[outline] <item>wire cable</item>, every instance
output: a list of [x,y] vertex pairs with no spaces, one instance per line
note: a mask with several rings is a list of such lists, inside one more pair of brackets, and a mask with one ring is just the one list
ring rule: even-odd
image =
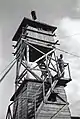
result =
[[5,71],[6,71],[9,66],[15,61],[17,60],[15,59],[19,59],[19,56],[18,56],[12,60],[1,72],[0,74],[1,76],[4,72]]
[[16,58],[12,60],[1,72],[0,75],[2,75],[7,68],[16,60]]
[[80,35],[80,33],[76,33],[74,34],[62,37],[61,39],[65,39],[69,37],[75,36],[76,35]]
[[0,83],[8,73],[12,68],[16,62],[16,60],[5,73],[0,80]]
[[55,47],[55,49],[65,53],[71,55],[75,57],[80,58],[80,56],[69,52],[62,49],[58,48]]
[[[9,63],[9,65],[0,73],[0,77],[4,73],[4,75],[1,77],[0,82],[1,83],[1,82],[12,68],[16,62],[16,59],[19,59],[19,56],[14,59]],[[9,68],[8,67],[9,67]],[[8,70],[7,69],[8,69]],[[6,70],[7,70],[7,71]],[[5,71],[5,72],[4,71]]]
[[[80,56],[77,55],[69,52],[62,49],[58,48],[55,47],[55,49],[68,54],[74,56],[78,58],[80,58]],[[1,76],[7,68],[16,60],[16,58],[12,60],[5,68],[5,70],[4,68],[0,74]],[[80,33],[78,33],[68,36],[63,37],[64,39],[68,37],[80,34]]]

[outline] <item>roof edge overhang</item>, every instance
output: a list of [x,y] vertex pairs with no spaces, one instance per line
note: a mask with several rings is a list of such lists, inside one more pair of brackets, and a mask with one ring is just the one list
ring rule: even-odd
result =
[[13,38],[12,37],[12,41],[17,41],[19,38],[22,32],[22,28],[27,26],[27,25],[37,29],[41,29],[45,31],[48,31],[53,33],[57,28],[58,27],[53,26],[43,23],[29,19],[25,17],[24,18],[18,28]]

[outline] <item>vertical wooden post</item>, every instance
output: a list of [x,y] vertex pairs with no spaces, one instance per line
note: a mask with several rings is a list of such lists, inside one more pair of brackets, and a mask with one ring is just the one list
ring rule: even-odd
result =
[[[17,64],[16,64],[16,80],[15,80],[15,92],[17,90],[17,86],[18,86],[18,76],[19,76],[20,65],[22,65],[19,63],[21,59],[21,51],[20,51],[20,53],[16,53],[16,60],[17,60]],[[21,44],[20,50],[22,50],[22,44],[21,43],[23,43],[20,41],[19,44],[17,44],[17,48],[16,48],[16,51],[18,48],[20,44]],[[17,58],[18,56],[20,54],[20,59],[19,58]],[[21,40],[21,39],[20,39]]]
[[[43,84],[42,85],[43,89],[42,87],[43,91],[43,101],[45,98],[45,91],[44,80],[46,79],[43,79]],[[42,78],[43,78],[43,77],[42,76]]]
[[52,79],[51,74],[49,70],[49,65],[47,65],[51,62],[48,62],[48,55],[46,55],[46,63],[48,74],[51,85],[52,85]]
[[28,98],[26,98],[26,108],[27,106],[26,111],[26,119],[28,119]]
[[69,63],[68,66],[69,77],[71,80],[70,68],[69,67]]
[[35,95],[34,102],[34,107],[35,109],[34,108],[35,114],[35,119],[36,119],[36,97]]
[[58,75],[59,78],[60,76],[58,64],[58,56],[56,59],[56,55],[54,50],[54,56],[56,63],[56,64]]
[[17,104],[18,102],[17,109],[17,115],[18,119],[19,119],[19,108],[18,110],[19,106],[19,99],[18,97]]
[[17,60],[16,69],[16,75],[15,86],[15,92],[17,90],[18,80],[17,82],[18,76],[18,67],[19,61],[20,60],[16,59]]

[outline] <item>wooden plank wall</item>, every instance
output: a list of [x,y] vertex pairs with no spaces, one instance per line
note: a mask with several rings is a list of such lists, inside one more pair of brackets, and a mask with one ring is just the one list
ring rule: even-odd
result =
[[[20,92],[17,98],[20,98],[18,99],[18,107],[17,108],[16,114],[14,119],[29,119],[27,118],[27,111],[28,111],[28,109],[30,109],[32,107],[32,102],[30,103],[29,100],[27,100],[27,97],[29,97],[29,98],[35,94],[37,90],[38,90],[41,84],[40,83],[28,82],[27,84],[26,83]],[[13,114],[15,114],[16,106],[17,105],[17,102],[15,102],[13,107]],[[34,100],[32,99],[32,101]],[[27,109],[28,106],[28,109]],[[25,89],[26,89],[26,90]],[[24,90],[25,90],[25,91]],[[28,102],[29,102],[29,103]],[[28,103],[28,104],[27,104]]]
[[[28,81],[27,88],[23,93],[23,91],[26,87],[26,85],[25,85],[18,96],[19,97],[18,104],[18,109],[16,113],[16,117],[13,119],[28,119],[27,116],[27,110],[28,112],[27,107],[27,96],[30,96],[35,94],[36,90],[38,90],[38,89],[41,84],[37,83],[29,82]],[[39,113],[40,114],[38,114],[36,119],[49,119],[64,105],[51,104],[53,103],[49,104],[51,103],[47,104],[43,103],[43,105]],[[71,119],[71,116],[70,111],[68,106],[67,106],[54,118],[57,119]],[[62,86],[57,86],[54,91],[60,95],[66,102],[67,100],[67,98],[64,87]],[[56,98],[56,103],[58,103],[62,104],[64,102],[62,101],[57,97]],[[26,92],[29,91],[32,90],[31,92]],[[29,103],[30,104],[29,109],[31,106],[31,104]],[[14,106],[14,111],[15,109],[15,107],[17,106]],[[22,98],[26,97],[25,98],[25,99]],[[16,103],[14,104],[16,105]],[[52,119],[54,119],[53,117]]]
[[[26,119],[27,118],[27,89],[24,91],[24,89],[26,88],[26,85],[23,87],[23,89],[22,89],[17,97],[18,98],[18,106],[17,106],[17,111],[16,111],[16,114],[15,116],[14,119]],[[13,107],[13,114],[15,113],[15,109],[16,109],[17,102],[14,103],[14,107]],[[24,91],[24,92],[23,92]]]
[[[53,104],[46,104],[44,103],[41,110],[38,115],[37,118],[38,119],[51,119],[49,118],[54,119],[53,114],[54,116],[55,112],[56,114],[57,112],[63,105]],[[62,109],[60,113],[58,113],[58,115],[54,118],[56,119],[71,119],[71,116],[70,111],[68,106],[66,106],[63,110]],[[65,91],[63,86],[59,86],[55,88],[55,92],[58,93],[59,93],[60,96],[66,101],[67,101],[67,99]],[[57,97],[56,99],[56,103],[58,103],[62,104],[64,102],[62,101]],[[53,118],[51,118],[52,116]]]

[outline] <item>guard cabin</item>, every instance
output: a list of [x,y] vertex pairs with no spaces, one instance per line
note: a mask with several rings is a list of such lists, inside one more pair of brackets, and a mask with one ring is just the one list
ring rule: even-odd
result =
[[[13,47],[15,51],[14,53],[13,53],[16,58],[16,71],[15,88],[15,92],[11,98],[12,99],[9,100],[13,102],[9,105],[7,114],[6,119],[55,119],[71,119],[71,116],[69,108],[65,91],[64,87],[68,85],[66,84],[71,81],[71,77],[68,62],[65,68],[65,73],[64,78],[60,72],[59,65],[57,61],[56,49],[56,45],[58,45],[58,40],[55,40],[55,30],[58,28],[47,24],[41,23],[37,21],[31,20],[27,18],[24,18],[12,40],[15,44]],[[11,113],[11,107],[13,103],[13,110]]]

